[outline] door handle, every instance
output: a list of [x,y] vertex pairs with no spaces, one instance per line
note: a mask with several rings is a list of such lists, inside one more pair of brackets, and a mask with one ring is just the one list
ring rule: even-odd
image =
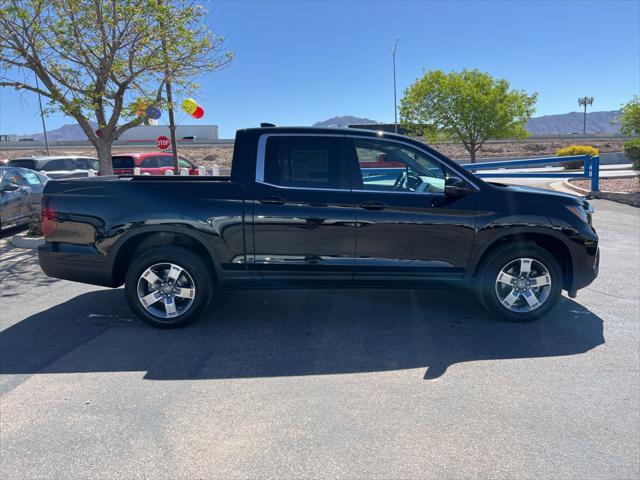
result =
[[286,203],[286,199],[279,197],[267,197],[258,201],[263,204],[270,205],[282,205]]
[[369,202],[364,202],[359,205],[360,207],[361,208],[369,210],[382,210],[388,207],[387,206],[387,205],[379,201],[367,201]]

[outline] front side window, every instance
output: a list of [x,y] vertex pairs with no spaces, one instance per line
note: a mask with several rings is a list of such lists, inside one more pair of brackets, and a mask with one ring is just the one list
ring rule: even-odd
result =
[[353,146],[358,163],[362,184],[361,188],[365,190],[429,193],[444,193],[446,175],[442,165],[434,159],[427,155],[406,145],[398,143],[373,139],[353,139]]
[[189,161],[183,158],[180,158],[178,159],[179,163],[179,167],[182,168],[189,168],[187,169],[195,168],[195,165],[193,164]]
[[336,189],[348,189],[348,171],[345,162],[341,162],[341,137],[303,136],[275,136],[268,138],[264,162],[264,181],[271,184],[286,187]]
[[37,174],[33,171],[21,171],[20,174],[23,180],[23,184],[29,186],[34,186],[42,184]]
[[1,179],[1,186],[3,187],[7,184],[12,184],[19,185],[21,184],[20,177],[18,174],[15,170],[8,170],[10,171],[5,171]]

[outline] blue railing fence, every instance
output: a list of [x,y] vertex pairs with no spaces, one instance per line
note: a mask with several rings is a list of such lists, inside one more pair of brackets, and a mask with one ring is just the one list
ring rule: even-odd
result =
[[[583,155],[579,156],[553,157],[499,161],[460,165],[466,169],[472,171],[479,177],[504,178],[584,178],[591,179],[591,191],[599,191],[599,156],[594,156]],[[526,168],[540,166],[549,166],[562,163],[568,161],[583,161],[583,172],[568,172],[560,171],[538,172],[509,172],[507,167],[513,167]],[[404,168],[393,167],[389,168],[365,168],[361,170],[364,178],[374,178],[378,181],[386,181],[395,180]],[[500,170],[505,169],[505,172],[476,173],[481,170]]]
[[[554,157],[512,160],[467,164],[460,165],[466,169],[472,171],[479,177],[504,178],[584,178],[591,179],[591,191],[598,191],[599,187],[599,172],[600,162],[599,156],[580,155],[578,156]],[[504,172],[476,173],[478,170],[489,170],[502,169],[509,170],[505,167],[527,168],[531,166],[547,166],[568,161],[583,161],[583,172]]]

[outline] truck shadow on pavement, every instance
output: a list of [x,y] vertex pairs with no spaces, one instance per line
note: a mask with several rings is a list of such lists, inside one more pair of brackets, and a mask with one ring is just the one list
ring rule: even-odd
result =
[[163,380],[243,378],[335,374],[426,368],[425,379],[434,379],[443,375],[449,366],[462,362],[563,356],[583,353],[604,343],[602,319],[565,297],[550,315],[535,323],[513,324],[496,321],[483,311],[471,293],[455,290],[320,290],[229,292],[219,294],[213,307],[195,324],[179,330],[157,330],[137,320],[126,304],[122,289],[90,292],[27,318],[0,332],[1,375],[15,374],[144,371],[146,379]]

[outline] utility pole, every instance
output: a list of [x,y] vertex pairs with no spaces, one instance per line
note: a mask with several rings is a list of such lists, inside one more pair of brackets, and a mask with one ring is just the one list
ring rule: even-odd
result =
[[586,134],[586,121],[587,105],[592,105],[594,100],[594,97],[586,97],[586,96],[578,99],[578,104],[584,106],[583,125],[583,134]]
[[[41,96],[38,92],[38,98],[39,108],[42,124],[44,136],[47,155],[48,157],[50,154],[47,132],[46,127],[43,111],[41,99]],[[39,88],[39,83],[37,75],[35,75],[36,87],[38,90]]]
[[394,107],[394,130],[397,135],[398,131],[397,110],[397,100],[396,77],[396,57],[397,45],[400,39],[396,39],[392,50],[390,46],[389,49],[392,53],[393,67],[393,73]]

